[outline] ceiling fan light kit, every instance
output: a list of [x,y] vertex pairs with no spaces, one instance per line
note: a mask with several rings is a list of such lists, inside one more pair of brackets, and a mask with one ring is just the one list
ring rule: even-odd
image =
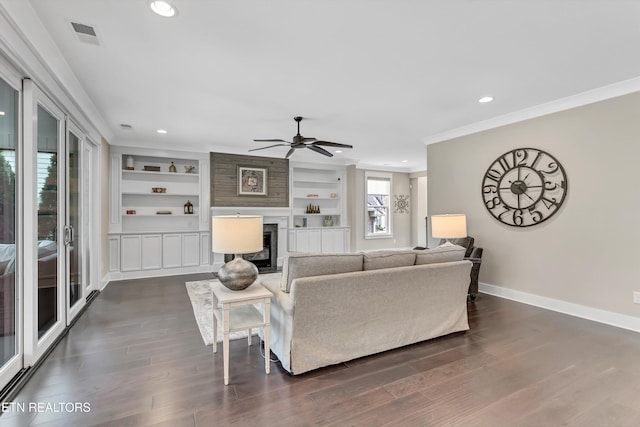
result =
[[281,139],[254,139],[255,142],[277,142],[277,144],[270,145],[266,147],[251,149],[248,151],[256,151],[270,148],[278,146],[286,146],[290,148],[285,157],[288,158],[298,149],[303,148],[307,148],[315,152],[330,157],[334,155],[321,146],[331,147],[352,148],[354,147],[351,145],[319,140],[317,138],[309,137],[303,137],[300,133],[300,122],[304,119],[300,115],[293,118],[297,123],[297,133],[293,138],[293,142],[286,141]]

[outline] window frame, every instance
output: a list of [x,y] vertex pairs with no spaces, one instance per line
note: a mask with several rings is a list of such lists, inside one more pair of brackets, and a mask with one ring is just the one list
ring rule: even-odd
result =
[[[393,196],[393,176],[391,173],[387,173],[374,171],[365,171],[364,178],[364,239],[384,239],[393,238],[393,210],[391,205],[391,201]],[[387,210],[387,222],[386,232],[374,233],[369,232],[369,196],[368,187],[369,180],[388,181],[389,183],[388,205],[384,206]]]

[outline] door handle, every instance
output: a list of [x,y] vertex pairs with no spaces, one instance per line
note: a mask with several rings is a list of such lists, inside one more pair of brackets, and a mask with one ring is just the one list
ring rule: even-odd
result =
[[74,236],[73,227],[65,224],[64,229],[64,245],[66,246],[72,243],[74,239]]

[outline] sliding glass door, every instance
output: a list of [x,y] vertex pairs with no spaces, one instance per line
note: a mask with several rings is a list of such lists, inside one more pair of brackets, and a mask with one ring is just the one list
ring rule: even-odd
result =
[[20,322],[19,289],[18,282],[19,278],[18,215],[18,155],[17,151],[19,138],[20,110],[18,89],[0,77],[0,388],[7,384],[10,379],[17,373],[22,366],[22,356],[20,344]]
[[89,213],[97,210],[92,192],[93,175],[99,160],[84,134],[46,94],[31,81],[12,72],[0,55],[0,389],[6,386],[21,369],[32,365],[40,359],[75,317],[79,315],[93,286],[90,276],[90,264],[89,249],[92,243],[89,239],[92,228],[99,224]]

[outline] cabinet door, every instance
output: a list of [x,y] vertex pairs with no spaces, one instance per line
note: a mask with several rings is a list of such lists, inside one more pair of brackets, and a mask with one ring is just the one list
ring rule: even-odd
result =
[[201,233],[200,236],[201,241],[200,248],[200,265],[210,265],[211,249],[210,251],[211,237],[210,233]]
[[200,237],[199,233],[186,233],[182,235],[182,266],[195,266],[199,265],[200,261]]
[[322,253],[340,253],[345,252],[345,247],[344,242],[345,238],[343,229],[322,229]]
[[289,230],[288,250],[290,252],[295,252],[297,251],[296,240],[296,236],[297,234],[295,230]]
[[319,253],[322,251],[322,247],[321,230],[309,230],[309,243],[308,252]]
[[145,270],[162,268],[162,238],[160,234],[156,235],[142,235],[142,269]]
[[121,238],[121,260],[120,265],[123,272],[141,270],[141,235],[123,235]]
[[174,268],[182,266],[182,234],[163,234],[162,255],[162,260],[163,268]]
[[109,272],[116,272],[120,270],[120,237],[111,236],[108,238],[109,260]]
[[309,230],[295,230],[295,252],[309,252]]

